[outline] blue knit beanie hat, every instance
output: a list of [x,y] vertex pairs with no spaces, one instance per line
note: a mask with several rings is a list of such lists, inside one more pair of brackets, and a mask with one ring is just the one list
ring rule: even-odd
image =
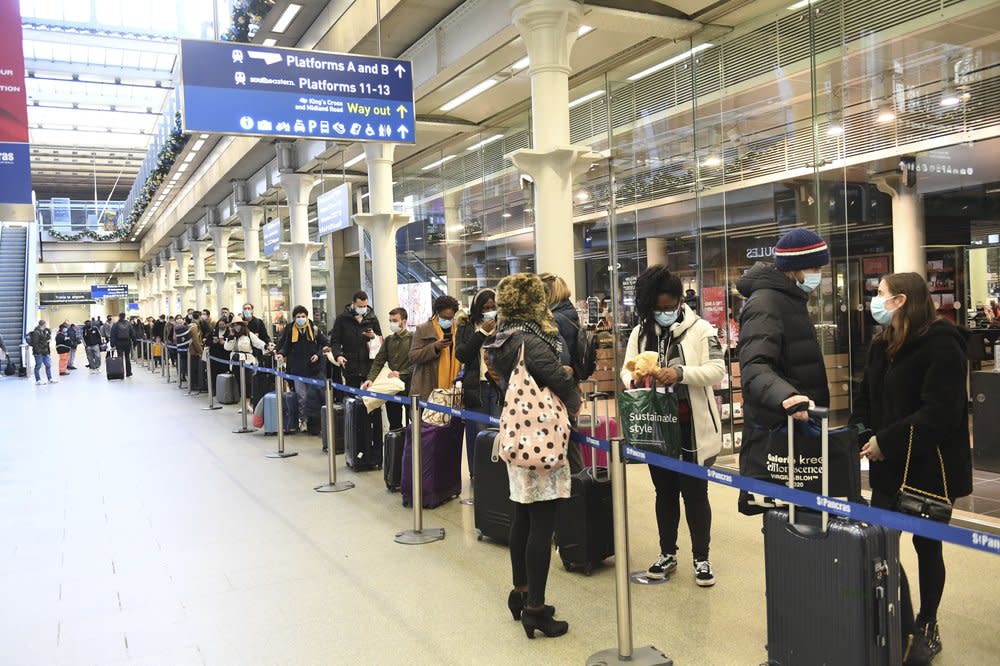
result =
[[775,266],[777,270],[784,272],[816,268],[827,265],[830,260],[829,250],[827,244],[820,236],[805,228],[798,228],[788,232],[780,238],[774,249]]

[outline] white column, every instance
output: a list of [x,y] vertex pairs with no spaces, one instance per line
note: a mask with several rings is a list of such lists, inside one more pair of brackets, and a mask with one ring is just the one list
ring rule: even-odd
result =
[[923,202],[916,188],[909,188],[897,182],[891,183],[884,179],[878,179],[874,181],[880,191],[891,196],[892,206],[893,272],[915,272],[926,277],[925,224]]
[[237,206],[236,211],[243,231],[244,251],[244,260],[236,262],[243,272],[243,282],[247,301],[251,303],[261,312],[265,310],[263,306],[262,271],[267,262],[261,259],[260,248],[260,229],[263,216],[263,211],[258,207],[242,204]]
[[381,321],[387,321],[389,311],[398,305],[398,289],[396,231],[409,222],[410,216],[393,212],[392,168],[395,144],[378,144],[372,143],[365,146],[369,177],[370,213],[357,214],[354,218],[357,224],[369,232],[372,239],[372,264],[373,286],[372,303]]
[[161,258],[162,263],[158,269],[160,287],[158,304],[162,312],[170,316],[174,313],[170,305],[170,283],[168,280],[168,263],[165,258]]
[[235,312],[232,301],[232,290],[229,284],[230,278],[236,273],[229,269],[228,243],[234,228],[216,225],[209,227],[209,233],[212,239],[212,243],[215,254],[216,269],[211,275],[215,282],[216,309],[220,310],[224,306]]
[[[176,256],[172,256],[166,263],[167,269],[167,276],[168,290],[167,297],[169,305],[169,310],[172,311],[178,308],[178,303],[176,287],[176,281],[177,261]],[[187,310],[177,310],[185,312]]]
[[190,250],[184,250],[176,253],[175,258],[178,272],[178,276],[175,284],[175,288],[181,311],[186,312],[188,307],[193,307],[190,303],[190,297],[191,283],[189,282],[188,275],[191,258],[191,254]]
[[465,245],[461,239],[463,228],[461,213],[461,192],[446,192],[444,196],[444,215],[446,240],[445,249],[447,287],[449,294],[457,297],[461,292],[461,284],[463,276],[462,266],[464,255]]
[[659,237],[650,237],[645,239],[647,259],[647,268],[656,265],[665,264],[667,260],[667,240]]
[[149,308],[156,314],[168,314],[163,312],[160,306],[160,287],[159,270],[155,268],[149,275],[150,284],[149,301],[150,301]]
[[970,281],[969,290],[973,309],[979,305],[988,305],[991,299],[988,287],[988,250],[985,248],[969,249],[969,271]]
[[562,276],[571,289],[576,284],[574,256],[572,212],[573,204],[572,185],[574,173],[581,173],[600,156],[590,152],[590,147],[570,145],[568,98],[568,84],[571,50],[576,40],[582,13],[581,5],[574,0],[517,0],[512,11],[512,18],[526,46],[529,57],[532,89],[532,132],[534,148],[515,151],[510,157],[516,166],[531,176],[534,182],[535,245],[536,252],[535,267],[537,272],[549,272]]
[[291,298],[290,309],[298,305],[306,307],[312,316],[312,291],[311,256],[323,247],[320,243],[310,242],[309,237],[307,209],[311,192],[317,181],[316,177],[306,174],[286,172],[280,174],[280,183],[286,193],[289,211],[290,225],[290,242],[280,244],[281,248],[288,251],[291,283]]
[[207,256],[207,250],[211,246],[211,242],[207,240],[194,240],[189,242],[189,246],[192,256],[193,270],[194,278],[192,282],[195,291],[194,308],[200,311],[207,307],[205,296],[207,287],[211,280],[206,278],[205,263]]

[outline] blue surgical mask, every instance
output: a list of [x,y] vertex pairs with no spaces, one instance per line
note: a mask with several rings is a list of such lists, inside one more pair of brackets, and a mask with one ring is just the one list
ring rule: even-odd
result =
[[296,324],[301,327],[306,325],[307,321],[307,317],[296,317],[295,320]]
[[887,297],[877,296],[872,298],[871,307],[871,313],[876,322],[883,326],[888,325],[892,322],[893,316],[895,311],[889,311],[886,307],[886,302],[893,297]]
[[452,324],[452,319],[447,319],[439,318],[438,322],[440,326],[443,330],[447,330],[451,328]]
[[484,321],[492,321],[496,319],[497,315],[497,311],[486,311],[482,312],[482,316]]
[[252,311],[248,309],[244,309],[243,312],[244,319],[250,319],[252,316]]
[[807,293],[809,293],[816,289],[821,284],[822,278],[822,274],[819,272],[814,272],[812,273],[804,273],[804,281],[800,283],[797,283],[798,287]]
[[667,328],[673,325],[678,320],[678,310],[672,311],[655,311],[654,316],[656,323],[662,328]]

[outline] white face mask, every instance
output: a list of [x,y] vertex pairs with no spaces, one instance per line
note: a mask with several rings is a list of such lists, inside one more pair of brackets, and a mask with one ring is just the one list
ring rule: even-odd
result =
[[389,326],[392,333],[397,333],[402,329],[400,322],[390,321]]
[[497,316],[497,310],[491,311],[483,311],[482,316],[484,321],[494,321]]

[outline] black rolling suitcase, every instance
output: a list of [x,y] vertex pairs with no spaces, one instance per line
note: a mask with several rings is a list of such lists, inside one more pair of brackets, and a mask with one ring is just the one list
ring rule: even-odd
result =
[[[561,502],[556,522],[555,541],[565,569],[590,575],[593,569],[614,553],[613,515],[610,476],[606,467],[599,467],[596,463],[598,456],[591,455],[592,465],[573,475],[571,497]],[[598,401],[604,394],[593,393],[590,398],[593,402],[593,416],[597,414]],[[607,413],[604,421],[606,431],[611,419]]]
[[387,489],[392,492],[400,491],[401,486],[403,453],[406,437],[406,428],[391,430],[384,436],[383,465],[384,478]]
[[[764,517],[764,532],[768,639],[768,664],[775,666],[835,664],[863,664],[867,666],[898,666],[902,660],[902,642],[899,613],[900,603],[899,536],[895,530],[790,507],[770,510]],[[809,412],[821,419],[823,430],[828,432],[828,409],[816,409]],[[789,487],[794,473],[793,443],[789,441]],[[828,489],[829,471],[824,453],[823,487]],[[788,432],[793,433],[790,416]]]
[[[344,412],[342,403],[334,403],[334,429],[335,451],[336,454],[344,453]],[[323,452],[327,452],[326,425],[326,420],[327,408],[325,404],[321,408],[320,436],[322,441]]]
[[499,430],[490,428],[480,431],[475,441],[474,460],[475,476],[473,480],[474,504],[474,521],[479,540],[484,537],[502,544],[508,544],[510,528],[513,520],[514,505],[510,498],[509,478],[505,461],[493,460],[493,448]]
[[106,374],[108,380],[121,380],[125,379],[124,361],[123,357],[116,352],[118,351],[112,351],[114,347],[110,347],[105,359]]
[[346,396],[343,401],[344,413],[344,432],[346,464],[355,471],[366,471],[380,468],[382,464],[382,452],[383,440],[380,422],[376,432],[372,432],[372,422],[362,399],[351,396]]

